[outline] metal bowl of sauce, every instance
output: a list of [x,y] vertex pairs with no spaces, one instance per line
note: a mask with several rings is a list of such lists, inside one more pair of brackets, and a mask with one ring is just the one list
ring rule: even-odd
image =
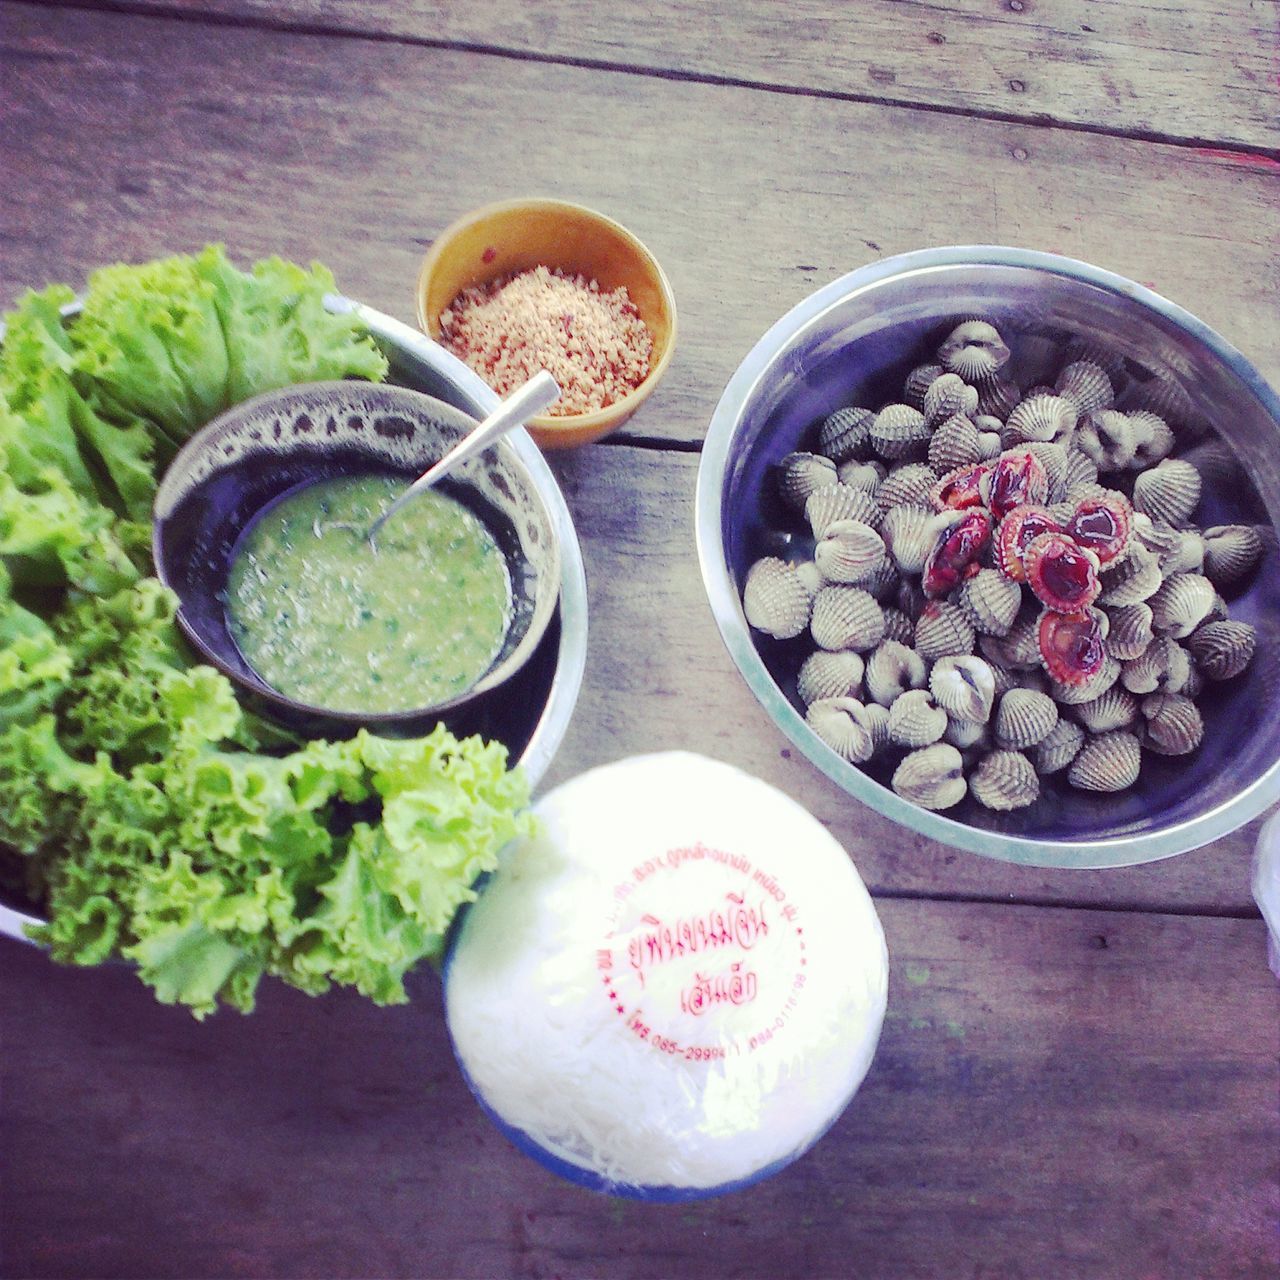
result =
[[471,417],[450,405],[407,387],[331,381],[290,387],[247,401],[210,423],[184,447],[167,471],[156,498],[152,546],[158,574],[180,597],[179,623],[201,656],[228,676],[254,706],[293,728],[330,737],[364,726],[376,732],[417,734],[443,719],[454,731],[502,737],[495,722],[506,709],[488,701],[531,660],[555,614],[560,586],[559,545],[551,512],[529,470],[504,441],[465,464],[438,489],[414,499],[382,530],[376,548],[360,533],[400,490],[474,427]]

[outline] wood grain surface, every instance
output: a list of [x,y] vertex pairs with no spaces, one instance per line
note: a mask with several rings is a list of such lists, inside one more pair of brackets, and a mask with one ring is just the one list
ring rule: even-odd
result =
[[218,237],[241,259],[272,252],[331,263],[347,291],[409,321],[417,266],[432,237],[460,213],[492,199],[540,193],[571,198],[617,217],[651,246],[672,280],[680,316],[680,343],[665,381],[625,432],[681,442],[701,440],[720,392],[741,360],[776,319],[822,284],[884,255],[945,243],[1005,243],[1068,254],[1151,285],[1214,326],[1280,384],[1280,260],[1273,250],[1280,165],[1229,154],[732,87],[673,82],[429,48],[5,4],[0,69],[9,91],[0,215],[5,231],[0,298],[52,277],[76,282],[97,263],[191,248]]
[[1280,16],[1269,0],[1187,0],[1179,4],[1075,0],[969,0],[946,5],[917,0],[791,0],[700,0],[642,5],[560,0],[518,6],[498,0],[130,0],[126,8],[190,14],[208,13],[299,29],[323,28],[558,60],[573,60],[667,76],[743,82],[785,90],[1166,137],[1224,141],[1274,149],[1280,144],[1280,90],[1274,75]]
[[435,979],[420,977],[411,1006],[383,1011],[342,993],[315,1000],[270,986],[251,1018],[224,1012],[205,1025],[156,1004],[123,968],[63,972],[32,951],[0,939],[5,1178],[0,1213],[5,1273],[14,1276],[405,1276],[547,1278],[556,1276],[775,1277],[1157,1277],[1161,1280],[1274,1275],[1280,1130],[1274,981],[1262,962],[1262,923],[1035,908],[882,901],[892,964],[889,1015],[872,1072],[833,1132],[789,1170],[744,1192],[678,1207],[609,1200],[565,1184],[510,1147],[473,1104],[451,1058]]

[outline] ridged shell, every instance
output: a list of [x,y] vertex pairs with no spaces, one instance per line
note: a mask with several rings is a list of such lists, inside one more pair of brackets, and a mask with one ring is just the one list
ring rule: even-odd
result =
[[1106,642],[1108,652],[1117,660],[1128,661],[1138,658],[1146,651],[1154,636],[1151,607],[1143,601],[1132,605],[1120,606],[1106,610],[1110,619],[1110,628]]
[[1077,410],[1074,402],[1060,395],[1036,395],[1024,399],[1010,412],[1005,431],[1006,448],[1032,442],[1063,443],[1070,438],[1075,429],[1077,418]]
[[1242,525],[1213,526],[1203,532],[1204,572],[1219,590],[1225,590],[1246,579],[1256,567],[1263,550],[1262,539],[1254,527]]
[[819,426],[817,452],[831,459],[838,464],[865,455],[870,427],[876,417],[873,411],[864,408],[851,406],[839,409],[827,416]]
[[867,592],[854,586],[828,586],[819,591],[814,601],[810,627],[814,641],[823,649],[864,651],[874,648],[883,638],[884,620],[880,604]]
[[1099,698],[1115,685],[1122,673],[1122,664],[1108,656],[1097,674],[1082,684],[1074,686],[1051,682],[1050,689],[1051,696],[1061,705],[1077,706]]
[[1158,754],[1169,756],[1186,755],[1200,746],[1204,735],[1204,724],[1199,710],[1191,699],[1177,694],[1156,694],[1143,699],[1141,709],[1145,722],[1144,742],[1147,748]]
[[839,483],[861,491],[872,497],[876,495],[887,474],[884,464],[877,462],[863,462],[856,460],[851,460],[840,465],[837,472]]
[[1033,441],[1024,446],[1040,461],[1044,468],[1048,484],[1048,502],[1053,503],[1063,500],[1066,490],[1066,471],[1068,451],[1064,445],[1058,443]]
[[1127,469],[1134,459],[1137,446],[1137,437],[1127,415],[1113,409],[1099,409],[1085,414],[1080,420],[1074,439],[1074,446],[1094,462],[1100,473],[1113,473]]
[[1162,522],[1155,522],[1146,514],[1138,513],[1134,516],[1133,535],[1147,549],[1156,555],[1162,574],[1167,577],[1176,573],[1198,572],[1203,565],[1204,543],[1198,531],[1191,529],[1176,529]]
[[978,802],[988,809],[1001,812],[1018,810],[1033,804],[1039,796],[1039,779],[1029,759],[1018,751],[1005,749],[993,752],[984,757],[972,772],[969,781],[970,792]]
[[981,458],[981,447],[978,430],[971,420],[962,414],[955,414],[940,422],[934,430],[928,446],[928,463],[941,476],[960,467],[976,464]]
[[905,799],[929,810],[941,810],[954,806],[964,798],[967,788],[963,770],[963,760],[958,750],[948,744],[939,743],[913,752],[904,757],[892,777],[892,788]]
[[1086,495],[1090,488],[1098,483],[1098,468],[1092,458],[1078,448],[1072,446],[1067,453],[1064,482],[1064,498],[1073,502]]
[[1190,654],[1171,637],[1157,637],[1140,657],[1122,664],[1121,682],[1126,689],[1135,694],[1149,694],[1157,691],[1182,692],[1190,671]]
[[1200,627],[1188,640],[1188,647],[1200,672],[1210,680],[1219,681],[1230,679],[1242,672],[1251,661],[1256,645],[1256,632],[1253,626],[1245,622],[1228,620],[1210,622]]
[[927,450],[931,433],[923,415],[919,410],[904,404],[889,404],[877,414],[870,428],[869,438],[872,447],[883,459],[894,461],[923,457]]
[[794,566],[775,557],[764,557],[751,566],[743,588],[743,608],[748,623],[754,628],[778,639],[790,639],[801,634],[810,623],[812,597]]
[[899,608],[891,606],[882,606],[885,622],[885,629],[884,640],[893,641],[909,646],[914,638],[915,625],[911,617]]
[[796,573],[812,597],[826,584],[818,567],[811,560],[795,564]]
[[998,664],[988,656],[983,656],[992,670],[996,697],[998,698],[1012,688],[1019,687],[1019,677],[1025,673]]
[[1183,696],[1195,701],[1200,697],[1206,686],[1206,678],[1198,667],[1193,662],[1187,677],[1179,693]]
[[1025,750],[1036,745],[1045,738],[1058,721],[1058,708],[1053,698],[1046,694],[1023,688],[1014,688],[1003,695],[996,709],[993,726],[996,741],[999,747],[1011,750]]
[[1181,384],[1171,377],[1161,372],[1151,371],[1149,378],[1135,389],[1135,401],[1144,409],[1158,415],[1185,434],[1196,436],[1203,434],[1197,425],[1197,415],[1191,398]]
[[1246,477],[1239,458],[1232,448],[1219,438],[1214,437],[1198,444],[1181,455],[1181,460],[1195,467],[1201,476],[1203,484],[1216,493],[1230,492],[1236,489]]
[[998,456],[1004,447],[1000,431],[985,430],[975,421],[979,428],[978,443],[979,461],[989,460]]
[[931,601],[922,612],[916,623],[914,646],[919,655],[928,662],[950,655],[972,654],[976,637],[974,628],[959,606],[945,601]]
[[889,717],[889,712],[888,708],[877,703],[865,703],[866,722],[871,728],[875,753],[879,754],[891,745],[888,729]]
[[1021,398],[1017,387],[997,375],[978,377],[975,382],[979,397],[979,410],[981,414],[995,417],[1002,421],[1006,420]]
[[807,723],[817,736],[843,758],[854,763],[863,763],[871,759],[875,751],[875,740],[872,727],[866,717],[862,703],[853,698],[837,697],[816,701],[808,707],[805,718]]
[[840,483],[820,488],[810,496],[805,505],[805,516],[816,539],[821,539],[833,522],[844,520],[857,520],[876,529],[880,519],[880,510],[868,492]]
[[995,569],[983,569],[963,583],[956,595],[956,601],[978,633],[997,637],[1007,635],[1017,616],[1023,600],[1022,587]]
[[1120,791],[1132,785],[1137,779],[1141,765],[1141,752],[1139,739],[1130,732],[1120,730],[1093,737],[1084,743],[1068,770],[1068,782],[1079,789],[1105,793]]
[[1198,470],[1191,464],[1179,459],[1166,459],[1154,467],[1141,473],[1134,482],[1133,503],[1135,510],[1173,526],[1182,526],[1190,521],[1200,501],[1202,489],[1202,479]]
[[1051,693],[1052,683],[1046,673],[1042,670],[1031,668],[1026,668],[1013,673],[1014,677],[1014,687],[1044,693]]
[[882,524],[884,538],[888,553],[901,573],[908,575],[917,575],[921,573],[928,555],[936,543],[939,532],[946,523],[946,513],[938,513],[929,508],[913,505],[900,505],[884,513]]
[[1138,700],[1134,695],[1116,684],[1098,698],[1074,707],[1073,713],[1080,723],[1092,733],[1099,734],[1131,726],[1138,718]]
[[909,374],[903,386],[902,401],[915,408],[923,410],[924,395],[928,388],[944,371],[941,365],[932,363],[918,366]]
[[970,416],[978,411],[978,392],[956,373],[943,373],[927,389],[923,398],[922,411],[928,425],[935,426],[951,416]]
[[1060,772],[1070,765],[1082,747],[1086,734],[1080,726],[1069,720],[1060,717],[1055,726],[1035,749],[1034,762],[1038,773],[1045,776]]
[[831,698],[857,698],[860,692],[865,664],[862,656],[851,651],[834,651],[818,650],[808,656],[797,674],[797,693],[806,705]]
[[868,698],[885,707],[890,707],[903,692],[924,687],[927,680],[927,670],[924,660],[910,646],[892,641],[884,641],[867,658],[864,676],[864,688]]
[[938,350],[938,359],[946,370],[958,374],[968,382],[973,382],[984,376],[996,373],[1009,361],[1011,352],[994,326],[982,320],[969,320],[959,325],[951,332]]
[[984,723],[989,719],[995,698],[995,676],[989,664],[975,655],[947,655],[935,661],[929,679],[929,688],[935,703],[954,720],[972,723]]
[[982,654],[995,664],[1015,671],[1028,668],[1038,668],[1041,662],[1038,632],[1038,614],[1034,613],[1017,618],[1004,637],[983,635],[981,646]]
[[889,473],[875,494],[876,500],[883,513],[897,506],[906,505],[928,506],[930,499],[930,494],[938,479],[932,468],[925,464],[907,464]]
[[860,585],[871,581],[885,562],[885,546],[881,536],[871,527],[857,519],[833,521],[815,547],[814,560],[826,581],[834,583]]
[[838,477],[835,463],[828,458],[812,453],[797,451],[785,456],[778,465],[778,490],[784,502],[795,510],[803,512],[807,500],[812,493],[823,486],[836,484]]
[[889,709],[889,737],[894,744],[910,749],[925,747],[941,739],[948,723],[947,712],[935,705],[929,692],[924,689],[906,691],[896,699]]
[[1087,359],[1069,363],[1061,372],[1055,384],[1055,389],[1059,395],[1070,399],[1076,406],[1081,415],[1110,407],[1115,400],[1114,388],[1105,370],[1097,364]]
[[1124,358],[1120,353],[1093,336],[1076,335],[1067,345],[1062,353],[1064,365],[1076,362],[1087,362],[1102,368],[1114,386],[1128,376]]
[[1199,574],[1177,573],[1165,579],[1160,588],[1148,601],[1153,617],[1153,627],[1158,634],[1166,634],[1180,640],[1189,635],[1204,621],[1214,604],[1217,592],[1209,579]]
[[1130,422],[1135,426],[1138,441],[1132,466],[1139,470],[1151,467],[1168,456],[1175,446],[1175,438],[1172,430],[1163,418],[1147,410],[1138,410],[1129,413]]
[[894,603],[910,620],[913,639],[915,622],[928,601],[920,579],[905,576]]
[[1163,578],[1156,556],[1132,540],[1129,550],[1121,559],[1108,566],[1101,575],[1102,590],[1098,601],[1105,606],[1118,606],[1138,603],[1149,599],[1161,586]]
[[893,563],[887,557],[863,587],[882,605],[895,601],[902,582],[902,577]]
[[942,740],[963,751],[983,748],[990,745],[990,729],[987,723],[979,721],[950,720]]

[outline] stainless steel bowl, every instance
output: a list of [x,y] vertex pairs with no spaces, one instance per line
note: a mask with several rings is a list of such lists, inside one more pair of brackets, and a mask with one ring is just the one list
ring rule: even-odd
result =
[[[584,569],[576,531],[558,485],[540,450],[524,430],[515,430],[506,439],[532,477],[549,510],[560,552],[560,591],[557,623],[542,642],[556,646],[548,661],[555,664],[537,722],[515,762],[523,768],[532,788],[541,781],[564,737],[582,684],[587,648],[587,599]],[[330,296],[325,303],[333,311],[356,311],[389,359],[391,380],[446,402],[476,418],[484,418],[499,403],[496,394],[464,364],[415,329],[377,311],[339,296]],[[15,902],[0,899],[0,934],[28,942],[23,928],[43,922]]]
[[1087,336],[1126,360],[1133,396],[1175,398],[1200,430],[1213,427],[1230,448],[1229,465],[1209,477],[1199,519],[1203,525],[1238,522],[1280,527],[1280,399],[1240,353],[1193,316],[1150,290],[1094,266],[1048,254],[988,245],[923,250],[886,260],[844,276],[804,300],[768,331],[732,376],[711,420],[699,469],[696,516],[698,549],[706,591],[725,644],[756,698],[785,735],[834,782],[873,809],[927,836],[981,854],[1034,866],[1107,867],[1153,861],[1195,848],[1240,827],[1280,797],[1280,563],[1274,535],[1249,590],[1231,601],[1231,614],[1258,627],[1258,651],[1246,675],[1208,690],[1199,703],[1206,722],[1206,741],[1193,756],[1168,761],[1145,754],[1140,782],[1127,792],[1097,797],[1049,779],[1040,802],[1019,814],[997,815],[969,800],[945,813],[925,811],[894,794],[885,772],[866,771],[841,759],[806,727],[794,683],[805,642],[775,642],[751,632],[741,609],[741,589],[748,566],[760,555],[778,551],[771,467],[802,444],[820,418],[842,404],[878,405],[898,398],[906,372],[928,359],[957,320],[973,313],[992,317],[1015,351],[1016,373],[1038,376],[1065,339]]

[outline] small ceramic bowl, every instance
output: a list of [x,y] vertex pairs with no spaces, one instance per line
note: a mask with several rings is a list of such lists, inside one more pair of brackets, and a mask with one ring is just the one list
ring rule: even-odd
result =
[[654,340],[649,374],[631,393],[598,411],[562,416],[541,415],[529,420],[528,430],[543,449],[588,443],[606,436],[628,419],[652,392],[668,367],[675,346],[677,325],[674,296],[662,268],[644,244],[617,222],[580,205],[549,199],[526,199],[491,204],[469,213],[449,226],[435,239],[422,264],[417,285],[417,316],[420,327],[434,340],[441,338],[440,316],[461,291],[542,265],[595,280],[604,291],[624,286]]
[[202,657],[231,679],[247,702],[277,720],[312,736],[348,736],[361,726],[386,736],[420,735],[442,720],[457,734],[491,733],[509,684],[535,652],[556,611],[560,580],[559,553],[554,521],[538,485],[506,440],[463,465],[440,486],[472,509],[495,538],[509,565],[512,585],[512,620],[502,648],[485,674],[465,692],[444,702],[379,713],[343,712],[307,704],[281,694],[263,682],[243,658],[228,629],[223,598],[237,538],[261,510],[288,491],[335,476],[376,473],[415,479],[476,424],[468,415],[439,400],[402,387],[351,382],[323,382],[291,387],[244,402],[208,425],[184,446],[166,473],[156,498],[152,548],[159,577],[179,595],[179,625]]

